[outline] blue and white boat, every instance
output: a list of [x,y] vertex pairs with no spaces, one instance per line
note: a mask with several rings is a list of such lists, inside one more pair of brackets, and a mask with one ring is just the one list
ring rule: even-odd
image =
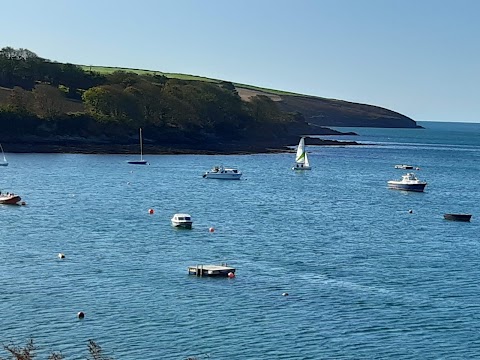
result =
[[401,164],[393,166],[397,169],[402,169],[407,170],[415,168],[413,166],[413,165],[404,164]]
[[408,173],[403,175],[401,180],[394,180],[388,181],[388,188],[407,191],[423,192],[425,187],[428,183],[421,181],[416,177],[414,173]]
[[242,177],[242,172],[235,168],[227,168],[222,165],[220,166],[214,166],[211,170],[206,172],[202,175],[204,177],[202,178],[215,179],[234,180],[238,180]]

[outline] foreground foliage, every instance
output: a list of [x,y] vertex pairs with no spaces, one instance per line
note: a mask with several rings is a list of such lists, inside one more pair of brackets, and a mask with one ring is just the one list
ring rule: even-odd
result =
[[[7,358],[0,357],[0,360],[34,360],[36,357],[36,351],[37,349],[34,344],[33,339],[29,339],[24,347],[17,346],[13,344],[3,345],[4,349],[10,356]],[[103,350],[94,340],[89,340],[88,345],[89,359],[94,360],[112,360],[114,359],[105,355]],[[65,359],[63,355],[59,352],[53,352],[48,356],[48,360],[60,360]]]

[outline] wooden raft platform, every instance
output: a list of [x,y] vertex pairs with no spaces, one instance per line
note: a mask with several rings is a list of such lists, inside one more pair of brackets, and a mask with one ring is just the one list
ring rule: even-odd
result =
[[189,275],[195,275],[199,277],[205,276],[209,276],[228,277],[229,272],[235,274],[235,268],[227,266],[228,265],[197,265],[188,267],[188,271]]

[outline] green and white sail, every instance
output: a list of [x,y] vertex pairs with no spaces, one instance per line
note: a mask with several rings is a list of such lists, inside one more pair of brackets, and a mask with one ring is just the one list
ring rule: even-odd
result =
[[297,162],[295,163],[303,164],[305,163],[305,159],[306,155],[305,148],[304,138],[303,136],[300,140],[297,150],[296,157],[295,161]]
[[305,144],[304,137],[301,137],[297,149],[295,161],[296,165],[292,168],[295,170],[310,170],[311,168],[309,164],[308,155],[305,149]]

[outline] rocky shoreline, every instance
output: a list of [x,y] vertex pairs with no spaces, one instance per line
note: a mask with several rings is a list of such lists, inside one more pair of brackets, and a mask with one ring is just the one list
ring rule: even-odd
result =
[[[293,152],[298,140],[297,136],[295,140],[289,141],[274,142],[261,145],[257,143],[248,144],[231,142],[232,143],[198,144],[167,144],[163,145],[153,144],[144,144],[143,151],[145,155],[187,154],[210,155],[233,155],[267,153],[276,153]],[[84,154],[139,154],[139,144],[90,143],[84,142],[64,141],[56,139],[51,141],[25,142],[4,142],[3,146],[6,153],[61,153]],[[325,146],[346,146],[363,145],[353,141],[324,140],[317,138],[307,138],[306,145]]]

